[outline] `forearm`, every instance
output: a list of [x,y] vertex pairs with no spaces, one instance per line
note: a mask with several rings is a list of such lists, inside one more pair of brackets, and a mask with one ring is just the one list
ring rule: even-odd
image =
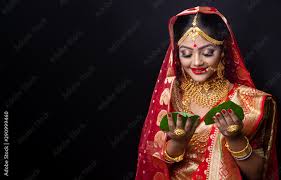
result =
[[[263,158],[258,155],[254,152],[252,152],[251,156],[248,158],[244,160],[237,160],[234,158],[241,171],[246,175],[248,179],[252,180],[257,179],[261,179],[263,170]],[[240,135],[234,139],[230,139],[226,138],[226,140],[228,144],[230,149],[234,151],[239,151],[245,147],[247,143],[243,135]]]

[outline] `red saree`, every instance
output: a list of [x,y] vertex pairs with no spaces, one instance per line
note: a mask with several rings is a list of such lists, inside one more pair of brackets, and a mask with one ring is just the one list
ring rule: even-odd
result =
[[276,104],[271,95],[256,89],[248,71],[245,66],[233,33],[224,16],[216,9],[212,7],[195,7],[184,11],[169,19],[170,44],[167,51],[157,80],[149,107],[149,111],[145,120],[141,135],[138,151],[138,160],[136,176],[136,180],[195,179],[210,179],[214,180],[223,179],[244,179],[235,161],[225,147],[225,139],[218,129],[213,125],[206,126],[204,122],[204,116],[201,121],[187,147],[187,152],[183,161],[172,164],[168,164],[163,157],[163,146],[167,138],[166,134],[160,130],[159,126],[161,118],[170,111],[178,111],[180,108],[173,104],[173,99],[175,95],[174,91],[177,90],[176,69],[175,64],[179,62],[175,55],[176,48],[173,39],[173,26],[178,16],[182,16],[192,14],[199,12],[209,14],[215,14],[221,17],[227,26],[231,36],[227,43],[227,53],[228,55],[225,67],[225,76],[234,86],[230,89],[227,97],[216,103],[219,104],[229,99],[238,104],[243,108],[245,114],[244,125],[242,132],[249,140],[255,153],[256,153],[265,159],[263,175],[262,179],[278,179],[278,169],[275,143],[277,126],[277,119]]

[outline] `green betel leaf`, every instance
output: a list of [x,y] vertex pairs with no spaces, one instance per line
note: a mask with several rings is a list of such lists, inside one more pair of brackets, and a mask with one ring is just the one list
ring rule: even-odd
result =
[[229,110],[227,109],[232,109],[235,114],[237,115],[238,119],[242,121],[244,118],[244,114],[243,110],[240,106],[229,100],[230,101],[227,101],[211,109],[206,115],[204,120],[206,125],[209,125],[215,123],[212,118],[217,112],[221,112],[223,110],[221,109]]
[[[187,118],[189,118],[190,117],[192,121],[192,125],[199,117],[198,115],[191,114],[184,112],[172,112],[172,117],[175,123],[176,126],[177,118],[177,114],[181,114],[183,117],[182,116],[183,123],[183,125],[184,127],[187,120]],[[168,118],[166,114],[162,119],[160,123],[160,129],[163,131],[169,131],[168,120]]]

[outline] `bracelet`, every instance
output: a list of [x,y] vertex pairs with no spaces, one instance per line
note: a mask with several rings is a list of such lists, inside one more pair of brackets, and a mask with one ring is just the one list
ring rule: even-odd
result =
[[231,152],[232,156],[236,159],[239,160],[243,160],[247,158],[251,155],[252,151],[252,148],[247,137],[245,135],[244,137],[247,141],[247,145],[242,150],[238,151],[232,151],[229,147],[228,143],[226,141],[225,147],[227,147],[228,151]]
[[235,159],[241,161],[239,160],[244,160],[249,158],[251,155],[253,151],[252,152],[252,147],[250,145],[250,152],[247,156],[239,158],[238,157],[234,157]]
[[166,145],[167,147],[167,141],[165,144],[164,151],[164,155],[165,161],[166,159],[169,163],[178,162],[182,161],[184,157],[185,153],[185,149],[184,148],[184,152],[180,155],[176,157],[171,157],[167,152]]

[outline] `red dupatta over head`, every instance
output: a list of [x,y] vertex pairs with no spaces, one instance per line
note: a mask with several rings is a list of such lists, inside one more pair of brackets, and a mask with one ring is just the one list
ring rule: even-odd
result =
[[166,137],[159,127],[160,121],[163,116],[172,110],[171,97],[171,85],[172,85],[177,73],[176,63],[180,63],[176,56],[177,46],[174,42],[174,37],[173,26],[179,16],[184,16],[199,13],[197,12],[208,14],[215,14],[222,18],[228,29],[230,35],[229,39],[225,40],[226,46],[226,51],[225,77],[232,83],[236,83],[248,86],[249,87],[256,88],[250,76],[250,74],[246,68],[235,38],[233,33],[225,17],[214,7],[195,7],[193,8],[187,9],[169,19],[169,26],[168,24],[170,39],[170,43],[168,48],[159,73],[153,93],[148,112],[142,131],[138,151],[138,160],[136,176],[136,180],[143,180],[160,179],[158,180],[170,179],[168,166],[167,166],[166,162],[161,160],[161,153],[163,145],[163,138],[167,138]]

